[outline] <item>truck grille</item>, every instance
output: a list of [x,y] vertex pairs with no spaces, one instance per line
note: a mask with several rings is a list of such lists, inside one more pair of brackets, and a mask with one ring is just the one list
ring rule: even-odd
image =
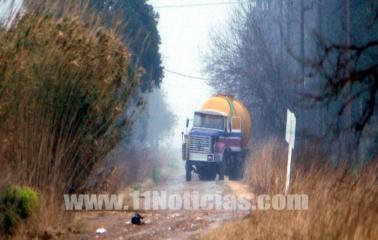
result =
[[198,136],[190,136],[190,140],[189,151],[193,153],[206,153],[204,154],[210,153],[210,137]]

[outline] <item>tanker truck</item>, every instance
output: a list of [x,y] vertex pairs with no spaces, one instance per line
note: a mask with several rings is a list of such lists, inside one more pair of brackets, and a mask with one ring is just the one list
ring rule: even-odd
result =
[[192,128],[188,132],[189,118],[186,122],[186,133],[183,132],[182,157],[185,162],[186,181],[191,181],[193,172],[198,174],[200,180],[215,180],[217,173],[220,180],[224,180],[225,174],[231,180],[240,180],[243,176],[246,156],[248,152],[246,147],[250,138],[251,128],[251,120],[250,115],[246,107],[238,100],[234,96],[220,95],[215,95],[203,104],[202,108],[194,113]]

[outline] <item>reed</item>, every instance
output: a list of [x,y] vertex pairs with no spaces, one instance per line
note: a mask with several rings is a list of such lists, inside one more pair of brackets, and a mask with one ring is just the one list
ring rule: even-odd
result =
[[[334,167],[330,165],[318,164],[319,162],[324,163],[324,159],[318,160],[316,155],[306,155],[310,167],[298,164],[294,166],[292,186],[289,193],[296,194],[308,194],[309,200],[309,210],[294,211],[290,210],[256,210],[251,212],[249,216],[240,221],[229,223],[205,236],[205,239],[338,239],[375,239],[378,234],[377,224],[378,220],[378,166],[377,161],[373,161],[369,164],[359,169],[352,169],[345,166]],[[283,146],[275,140],[268,143],[259,150],[251,160],[247,170],[247,181],[255,194],[282,194],[284,189],[286,154],[274,154],[282,151]]]

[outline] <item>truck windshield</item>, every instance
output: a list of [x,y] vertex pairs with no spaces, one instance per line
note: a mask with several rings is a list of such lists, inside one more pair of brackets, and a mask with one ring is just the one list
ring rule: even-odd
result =
[[223,116],[219,116],[201,113],[195,113],[193,126],[195,127],[199,127],[217,129],[224,130],[224,118]]

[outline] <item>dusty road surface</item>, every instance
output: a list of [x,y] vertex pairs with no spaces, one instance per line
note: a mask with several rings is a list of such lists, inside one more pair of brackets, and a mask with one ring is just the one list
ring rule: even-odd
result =
[[[249,211],[239,210],[231,210],[217,209],[207,210],[199,209],[195,210],[137,210],[144,218],[145,224],[141,225],[134,225],[130,223],[130,219],[135,211],[118,211],[86,212],[76,213],[76,229],[81,229],[72,231],[69,237],[72,239],[168,239],[199,239],[209,231],[220,226],[224,222],[240,219],[248,215]],[[224,181],[212,181],[206,182],[195,179],[191,182],[185,182],[184,176],[178,176],[148,190],[164,190],[173,193],[182,194],[189,191],[198,191],[199,194],[215,194],[217,193],[238,195],[247,193],[247,188],[243,184],[226,180]],[[100,235],[96,235],[96,229],[103,228],[107,230],[106,234]]]

